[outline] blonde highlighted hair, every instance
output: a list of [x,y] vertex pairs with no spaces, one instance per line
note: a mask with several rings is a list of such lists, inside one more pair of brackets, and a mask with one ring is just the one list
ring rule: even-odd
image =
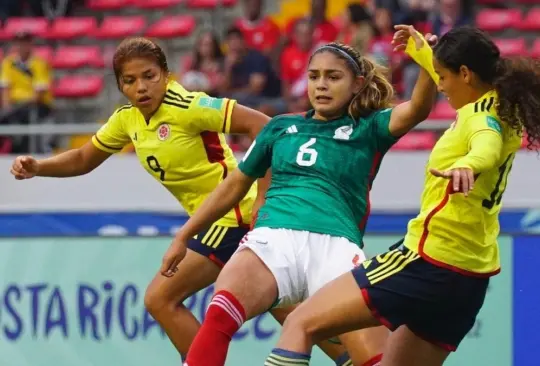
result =
[[394,89],[390,81],[388,80],[389,70],[366,57],[361,55],[355,48],[341,43],[333,42],[318,49],[313,53],[312,57],[321,52],[330,52],[339,58],[344,60],[355,75],[364,77],[364,84],[361,90],[353,96],[348,109],[348,113],[355,119],[366,116],[375,111],[391,107],[394,96]]

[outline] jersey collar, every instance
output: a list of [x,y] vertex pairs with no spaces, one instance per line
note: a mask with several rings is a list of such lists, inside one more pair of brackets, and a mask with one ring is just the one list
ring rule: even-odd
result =
[[490,97],[497,97],[497,95],[496,90],[492,89],[487,92],[475,101],[465,105],[457,110],[457,112],[459,112],[467,108],[468,106],[473,105],[477,102],[483,99]]

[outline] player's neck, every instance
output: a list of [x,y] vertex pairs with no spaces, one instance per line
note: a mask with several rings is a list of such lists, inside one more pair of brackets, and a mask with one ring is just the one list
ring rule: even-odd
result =
[[473,90],[471,94],[471,98],[470,103],[474,103],[475,102],[483,96],[490,91],[494,89],[493,85],[482,83],[484,84],[479,85],[475,88]]

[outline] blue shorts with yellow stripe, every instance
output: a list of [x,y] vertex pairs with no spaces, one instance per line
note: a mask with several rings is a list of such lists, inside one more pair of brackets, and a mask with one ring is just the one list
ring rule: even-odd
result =
[[419,337],[448,351],[454,351],[474,325],[478,313],[482,307],[490,279],[468,276],[430,263],[417,254],[398,243],[394,249],[366,261],[351,271],[361,290],[364,300],[374,316],[384,325],[393,331],[404,324]]
[[188,242],[188,248],[208,258],[221,267],[224,266],[237,249],[241,240],[248,232],[250,228],[244,227],[227,227],[216,224],[214,224],[207,230],[200,233]]

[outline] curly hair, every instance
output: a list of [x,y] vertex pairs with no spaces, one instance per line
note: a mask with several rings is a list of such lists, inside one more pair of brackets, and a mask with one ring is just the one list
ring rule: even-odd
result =
[[486,33],[474,27],[459,27],[451,30],[442,37],[434,49],[437,60],[446,67],[455,72],[459,71],[461,66],[465,66],[475,73],[482,82],[492,85],[498,95],[498,101],[495,106],[498,116],[506,124],[520,134],[524,131],[527,133],[527,148],[532,149],[538,149],[540,140],[540,121],[538,117],[540,113],[540,62],[534,59],[525,57],[515,58],[509,58],[501,57],[499,49]]
[[355,119],[366,116],[375,111],[390,107],[394,97],[394,89],[387,77],[389,73],[386,68],[361,55],[356,49],[344,44],[335,42],[326,45],[316,50],[311,57],[312,58],[317,54],[324,52],[329,52],[346,62],[351,72],[357,76],[363,76],[365,80],[362,90],[353,96],[349,105],[349,114]]

